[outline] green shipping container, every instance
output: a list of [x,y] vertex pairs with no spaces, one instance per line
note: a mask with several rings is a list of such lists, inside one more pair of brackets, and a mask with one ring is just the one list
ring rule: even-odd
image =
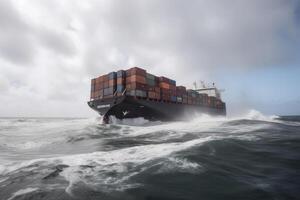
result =
[[147,73],[146,76],[146,78],[154,81],[155,80],[155,76],[151,74]]
[[152,86],[156,86],[156,84],[155,80],[149,79],[147,77],[146,81],[147,85]]

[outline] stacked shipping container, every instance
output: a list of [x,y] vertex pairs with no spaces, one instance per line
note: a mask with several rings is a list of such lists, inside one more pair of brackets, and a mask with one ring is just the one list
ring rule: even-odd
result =
[[159,87],[158,80],[159,82],[158,77],[155,76],[151,74],[147,73],[146,76],[146,83],[148,86],[148,98],[154,100],[160,100],[161,98],[161,88]]
[[126,94],[130,96],[143,97],[147,97],[147,93],[146,74],[146,70],[139,68],[135,67],[128,70],[126,70]]
[[126,93],[127,96],[132,96],[140,98],[147,98],[153,100],[176,103],[188,104],[193,105],[201,105],[213,107],[218,108],[224,108],[225,104],[219,99],[215,97],[204,94],[200,94],[194,90],[188,90],[183,86],[176,86],[176,81],[173,80],[166,77],[158,77],[154,75],[147,73],[146,70],[136,67],[125,70],[127,71],[122,70],[115,72],[110,73],[91,80],[91,99],[95,99],[110,98],[114,96],[121,96]]
[[117,79],[116,94],[117,96],[121,96],[125,90],[126,84],[126,72],[123,70],[119,70],[117,73]]
[[176,83],[175,81],[168,78],[162,76],[158,78],[159,82],[159,86],[161,89],[161,100],[166,101],[177,102],[176,91]]

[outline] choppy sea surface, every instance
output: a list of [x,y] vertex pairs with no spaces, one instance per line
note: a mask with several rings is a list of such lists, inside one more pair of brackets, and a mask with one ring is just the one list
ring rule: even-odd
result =
[[120,200],[142,199],[153,200],[179,200],[240,199],[244,200],[253,199],[277,199],[300,199],[300,117],[294,116],[286,117],[266,116],[256,111],[252,111],[246,115],[233,118],[200,116],[189,122],[150,122],[143,119],[136,119],[121,121],[114,120],[114,124],[102,125],[99,118],[87,119],[6,118],[0,118],[0,200],[10,200],[98,199],[105,200],[115,199]]

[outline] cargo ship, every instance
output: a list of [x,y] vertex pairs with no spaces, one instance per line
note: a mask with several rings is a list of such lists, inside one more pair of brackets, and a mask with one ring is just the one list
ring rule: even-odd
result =
[[221,98],[220,90],[215,87],[203,87],[199,89],[187,89],[183,86],[176,86],[176,81],[163,76],[156,76],[147,72],[146,70],[138,67],[134,67],[126,70],[120,70],[116,72],[111,72],[107,74],[91,79],[91,88],[90,99],[88,103],[89,106],[103,117],[104,123],[109,123],[112,115],[119,119],[144,117],[146,120],[156,121],[187,120],[198,114],[221,115],[226,115],[226,105]]

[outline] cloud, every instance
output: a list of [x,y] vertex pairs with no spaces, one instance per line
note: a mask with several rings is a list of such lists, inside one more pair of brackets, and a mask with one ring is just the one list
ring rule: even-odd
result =
[[21,64],[30,62],[33,56],[33,50],[32,39],[29,34],[29,28],[27,24],[23,21],[21,16],[14,8],[10,1],[0,0],[0,24],[1,28],[0,35],[0,56],[5,59],[18,63],[16,64]]
[[0,24],[1,28],[0,37],[0,56],[4,59],[8,61],[16,64],[16,66],[32,65],[37,54],[40,48],[46,48],[55,52],[63,55],[70,56],[75,55],[76,49],[69,37],[66,30],[56,30],[56,26],[48,27],[44,25],[37,25],[26,19],[22,12],[17,9],[17,7],[9,1],[0,0]]
[[[293,0],[263,0],[241,1],[193,0],[186,2],[178,0],[153,1],[139,0],[130,0],[126,1],[116,0],[91,0],[87,1],[71,0],[61,1],[57,0],[41,1],[37,0],[9,1],[0,0],[0,66],[2,77],[0,83],[5,83],[6,98],[15,99],[16,95],[15,89],[22,88],[22,95],[34,97],[36,101],[55,102],[63,101],[67,102],[73,98],[80,102],[87,101],[89,93],[89,79],[107,72],[136,65],[144,67],[153,73],[167,75],[185,84],[200,78],[206,78],[221,70],[250,69],[278,66],[290,66],[300,64],[296,54],[299,50],[300,38],[299,22],[300,18],[300,4]],[[57,110],[57,115],[62,111]]]
[[123,2],[110,0],[108,4],[94,2],[84,14],[80,15],[80,19],[85,28],[80,34],[85,40],[84,62],[87,67],[88,73],[92,75],[100,71],[106,72],[108,68],[114,69],[118,66],[127,66],[131,64],[153,68],[156,73],[164,73],[176,78],[182,78],[177,75],[192,71],[204,75],[226,68],[246,69],[285,65],[293,65],[299,61],[296,55],[300,40],[296,12],[298,5],[293,1],[283,1],[279,0],[271,1],[191,1],[188,2],[175,1],[129,1]]

